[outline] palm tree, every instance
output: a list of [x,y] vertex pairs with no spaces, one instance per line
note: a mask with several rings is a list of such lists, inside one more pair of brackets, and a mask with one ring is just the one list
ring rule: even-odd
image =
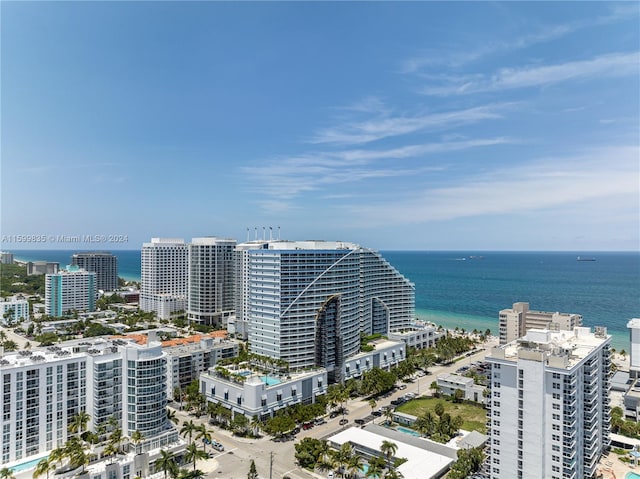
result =
[[185,450],[186,454],[185,455],[185,462],[193,462],[193,470],[196,471],[196,461],[199,459],[206,459],[210,456],[204,451],[199,449],[196,443],[190,443]]
[[393,422],[393,412],[391,408],[388,408],[384,410],[384,416],[386,420],[387,425],[391,425]]
[[179,420],[177,416],[176,417],[176,412],[175,410],[167,409],[167,419],[175,424],[179,424]]
[[357,478],[359,473],[362,472],[363,467],[363,463],[362,459],[359,455],[355,454],[348,459],[347,466],[347,470],[350,476]]
[[377,403],[374,398],[371,398],[368,402],[369,405],[371,409],[372,415],[373,413],[373,412],[377,406]]
[[156,460],[155,464],[156,470],[159,469],[163,470],[164,474],[164,478],[167,479],[167,473],[175,471],[177,468],[177,464],[173,453],[169,452],[165,450],[160,450],[161,457]]
[[254,415],[252,419],[250,424],[252,429],[252,431],[255,436],[259,436],[261,430],[263,426],[263,422],[260,419],[258,415]]
[[139,430],[135,430],[131,435],[131,441],[136,447],[136,455],[140,453],[138,449],[139,444],[143,442],[145,438],[143,432],[142,434]]
[[32,476],[34,479],[44,474],[49,478],[49,472],[56,469],[55,461],[51,461],[47,458],[44,458],[38,462],[35,469],[32,474]]
[[15,477],[13,473],[13,470],[5,467],[1,469],[0,470],[0,479],[15,479]]
[[78,433],[81,435],[86,429],[88,424],[91,419],[90,415],[86,411],[81,411],[74,416],[73,416],[72,421],[68,426],[69,432],[74,433]]
[[384,439],[380,447],[381,452],[386,459],[388,467],[391,468],[391,460],[397,451],[398,447],[396,443]]
[[366,473],[366,477],[370,478],[379,478],[381,475],[384,468],[386,464],[384,459],[378,456],[374,456],[369,459],[368,464],[368,468]]
[[192,441],[192,437],[194,432],[196,432],[197,428],[196,424],[191,420],[184,422],[181,429],[180,430],[180,434],[183,435],[188,436],[190,444]]
[[402,479],[404,476],[400,472],[395,469],[389,469],[385,474],[382,479]]
[[196,427],[197,434],[196,435],[196,440],[202,439],[203,441],[204,446],[203,448],[206,453],[206,444],[211,441],[212,437],[211,433],[208,431],[205,424],[201,424]]
[[49,453],[48,460],[50,463],[54,464],[59,463],[57,464],[61,465],[62,461],[65,457],[65,453],[63,448],[59,447],[54,449]]

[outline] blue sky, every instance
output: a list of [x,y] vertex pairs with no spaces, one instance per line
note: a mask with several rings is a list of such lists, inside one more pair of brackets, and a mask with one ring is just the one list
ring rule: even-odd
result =
[[[9,241],[12,235],[127,235],[128,243],[86,246],[135,249],[152,236],[191,237],[212,235],[243,240],[272,227],[284,239],[348,240],[381,250],[640,250],[639,94],[640,90],[640,9],[635,3],[481,2],[332,3],[118,2],[1,2],[2,236]],[[75,248],[59,242],[18,244],[4,241],[2,249]]]

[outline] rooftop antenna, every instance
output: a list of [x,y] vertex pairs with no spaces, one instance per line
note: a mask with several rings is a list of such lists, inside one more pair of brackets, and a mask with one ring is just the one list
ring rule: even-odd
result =
[[280,237],[280,226],[276,227],[278,228],[278,240],[279,242],[281,238]]
[[255,234],[254,238],[257,242],[258,236],[258,229],[259,228],[255,227]]
[[263,228],[263,236],[262,238],[264,242],[266,239],[266,228],[265,226],[261,227]]
[[247,236],[246,240],[248,243],[250,238],[249,233],[249,227],[247,227]]
[[272,231],[272,226],[269,226],[270,233],[269,236],[269,240],[271,241],[273,240]]

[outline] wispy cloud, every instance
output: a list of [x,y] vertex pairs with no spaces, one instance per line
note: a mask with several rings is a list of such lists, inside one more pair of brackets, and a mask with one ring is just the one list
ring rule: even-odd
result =
[[345,122],[338,126],[319,130],[309,142],[315,144],[348,145],[364,144],[387,138],[400,136],[418,132],[435,131],[451,128],[466,124],[475,123],[485,120],[497,119],[502,118],[504,110],[514,105],[512,102],[486,105],[460,110],[454,110],[410,116],[396,116],[386,115],[382,117],[374,118],[361,121]]
[[441,85],[433,85],[427,86],[421,91],[427,95],[443,96],[454,95],[460,95],[491,91],[497,91],[546,85],[591,77],[617,77],[638,74],[638,65],[640,61],[640,52],[633,52],[604,55],[588,60],[575,61],[552,65],[535,66],[520,68],[503,68],[490,77],[484,77],[480,80],[467,81],[464,77],[458,80],[453,80]]
[[437,66],[460,67],[492,55],[523,49],[539,44],[553,41],[581,30],[597,26],[610,24],[637,17],[640,11],[637,5],[633,4],[623,5],[612,5],[610,12],[602,16],[574,21],[569,23],[542,26],[536,31],[518,36],[507,41],[492,41],[485,39],[476,43],[482,45],[475,48],[460,48],[460,51],[446,53],[441,49],[432,51],[428,50],[420,54],[404,60],[401,65],[401,73],[417,73],[422,75],[425,68]]
[[[286,158],[277,158],[261,162],[259,166],[243,167],[242,174],[253,182],[249,189],[260,197],[259,206],[272,215],[294,208],[295,200],[301,196],[316,193],[323,199],[340,199],[361,197],[362,193],[355,190],[347,194],[327,194],[334,186],[360,183],[371,180],[384,180],[403,177],[413,179],[444,170],[444,165],[431,165],[422,161],[423,157],[431,155],[477,148],[496,146],[515,142],[508,138],[500,137],[484,139],[463,139],[456,141],[410,145],[392,149],[367,149],[332,151],[313,153]],[[414,166],[399,167],[397,160],[413,158]],[[419,161],[417,167],[414,161]]]
[[543,210],[603,198],[623,198],[623,204],[628,204],[629,195],[634,195],[637,201],[640,188],[637,180],[639,171],[637,161],[640,151],[637,146],[596,149],[587,154],[558,158],[541,159],[523,166],[498,170],[482,175],[470,177],[454,186],[424,190],[408,198],[387,201],[383,204],[369,204],[353,207],[353,213],[368,224],[412,224],[460,218]]

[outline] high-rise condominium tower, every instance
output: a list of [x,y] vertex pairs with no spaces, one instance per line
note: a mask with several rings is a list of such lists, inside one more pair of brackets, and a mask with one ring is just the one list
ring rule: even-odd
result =
[[248,319],[250,350],[255,353],[285,360],[294,369],[317,365],[327,367],[330,375],[339,372],[345,359],[360,351],[360,333],[386,332],[400,329],[409,325],[414,315],[414,286],[376,252],[351,243],[316,241],[256,241],[238,245],[237,272],[238,281],[237,312],[240,320]]
[[117,289],[118,285],[118,278],[117,257],[108,252],[80,252],[72,255],[72,264],[77,266],[87,271],[96,273],[96,286],[98,290],[107,291],[113,291]]
[[152,238],[151,242],[143,244],[141,255],[141,281],[140,308],[146,312],[155,312],[160,319],[169,319],[174,312],[184,310],[186,305],[188,274],[188,249],[183,239]]
[[529,330],[524,337],[493,349],[486,359],[491,367],[487,416],[489,437],[488,460],[489,471],[491,479],[580,479],[596,477],[598,460],[609,445],[610,411],[609,401],[610,339],[605,328],[595,328],[594,334],[588,328],[578,327],[571,331]]
[[188,247],[188,291],[187,314],[189,320],[202,324],[222,326],[226,324],[226,320],[234,311],[234,270],[235,266],[234,259],[236,240],[211,237],[204,238],[194,238]]
[[96,303],[96,273],[82,270],[74,266],[69,266],[68,270],[64,270],[54,274],[47,274],[45,277],[45,314],[57,317],[72,311],[94,311]]

